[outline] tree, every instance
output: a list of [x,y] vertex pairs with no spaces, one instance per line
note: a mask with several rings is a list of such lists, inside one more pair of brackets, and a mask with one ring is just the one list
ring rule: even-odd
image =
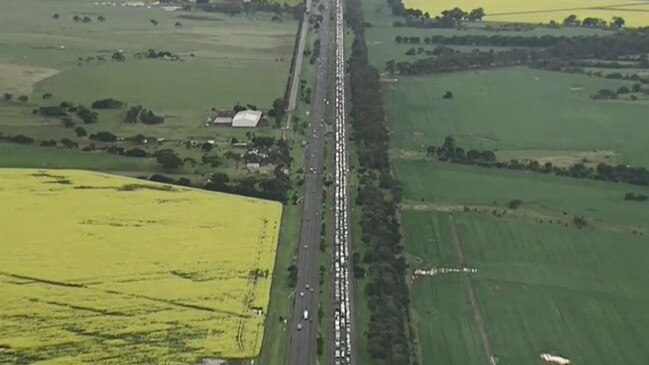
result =
[[282,120],[285,113],[285,102],[283,98],[278,98],[273,101],[273,108],[272,110],[276,120],[276,125],[278,126],[280,125]]
[[479,7],[470,11],[467,17],[468,20],[473,21],[481,21],[482,19],[486,14],[483,8]]
[[86,124],[92,124],[97,123],[98,119],[98,114],[82,105],[79,105],[77,109],[77,116]]
[[396,69],[396,64],[394,59],[393,59],[386,61],[386,70],[391,73],[395,73]]
[[617,94],[621,95],[622,94],[627,94],[631,92],[631,90],[626,86],[622,86],[618,88],[617,93]]
[[104,16],[103,15],[99,15],[97,19],[98,21],[103,22],[106,20]]
[[89,137],[90,139],[95,140],[102,142],[113,142],[117,141],[117,136],[109,132],[103,131],[99,132],[95,133],[97,134],[90,134]]
[[580,24],[580,22],[576,14],[571,14],[563,20],[563,25],[568,26],[579,26]]
[[177,22],[173,25],[177,28],[183,27],[181,26],[183,25],[179,22]]
[[85,24],[86,23],[92,22],[92,19],[88,16],[84,16],[82,20]]
[[3,97],[5,101],[10,101],[13,97],[13,95],[9,93],[7,93],[5,92],[3,96]]
[[87,134],[86,130],[82,127],[80,126],[76,128],[75,131],[77,137],[85,137]]
[[29,100],[28,96],[24,95],[20,95],[22,96],[19,96],[18,100],[21,102],[25,103]]
[[468,14],[461,9],[457,7],[450,10],[446,10],[442,11],[442,19],[448,21],[452,21],[453,23],[456,27],[461,25],[461,20],[465,18]]
[[212,151],[213,147],[214,147],[212,143],[206,142],[205,142],[201,145],[201,149],[206,152],[208,152]]
[[18,135],[9,139],[10,142],[21,144],[30,144],[34,143],[34,139],[30,137],[22,135]]
[[642,91],[642,84],[638,83],[634,83],[632,86],[632,91],[635,93]]
[[102,99],[94,101],[90,106],[94,109],[118,109],[122,107],[125,103],[121,101],[112,98],[108,98],[106,99]]
[[402,36],[398,35],[395,37],[395,41],[398,43],[402,43],[403,40]]
[[183,160],[178,157],[176,153],[170,150],[164,150],[160,153],[156,153],[156,161],[165,169],[169,170],[173,170],[177,169],[183,165]]
[[46,93],[42,95],[42,99],[46,100],[51,99],[53,95],[50,93]]
[[113,60],[122,62],[126,60],[126,59],[123,53],[119,51],[113,53],[112,58]]
[[444,99],[452,99],[454,96],[452,92],[451,91],[447,91],[443,96]]
[[298,273],[298,269],[296,265],[293,264],[289,266],[288,271],[289,272],[288,279],[288,285],[290,288],[294,288],[297,284]]
[[588,18],[584,18],[582,22],[582,26],[586,27],[599,28],[604,28],[606,25],[606,21],[603,19],[592,17],[586,17]]
[[522,203],[523,202],[519,199],[515,199],[511,201],[508,204],[509,209],[517,209]]
[[611,26],[618,29],[623,28],[625,25],[625,20],[621,17],[617,17],[617,16],[612,18]]
[[150,23],[154,25],[155,26],[157,26],[159,24],[157,20],[153,19],[150,19]]
[[60,17],[61,16],[57,13],[53,14],[52,18],[55,19],[59,19]]

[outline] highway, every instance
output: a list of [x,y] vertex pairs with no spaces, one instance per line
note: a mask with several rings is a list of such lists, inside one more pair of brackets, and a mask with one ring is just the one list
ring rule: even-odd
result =
[[[329,50],[329,41],[327,36],[330,25],[330,16],[324,16],[319,29],[319,36],[321,40],[321,49],[320,56],[316,62],[316,76],[310,114],[309,143],[306,153],[306,166],[304,182],[304,192],[297,258],[298,275],[296,289],[293,295],[294,300],[290,328],[289,345],[287,357],[289,365],[315,365],[317,357],[318,312],[319,272],[318,256],[321,233],[321,217],[323,193],[323,175],[326,125],[324,120],[325,114],[326,80],[326,72]],[[323,13],[327,14],[329,7],[325,1],[326,9]]]
[[335,0],[335,103],[334,138],[335,142],[334,177],[334,240],[332,273],[333,277],[332,306],[333,316],[332,320],[333,336],[330,340],[329,349],[333,365],[356,365],[355,343],[356,339],[355,324],[355,308],[353,298],[353,271],[351,259],[352,250],[351,243],[351,213],[349,201],[350,191],[348,179],[349,169],[349,157],[346,116],[345,81],[345,63],[343,0]]

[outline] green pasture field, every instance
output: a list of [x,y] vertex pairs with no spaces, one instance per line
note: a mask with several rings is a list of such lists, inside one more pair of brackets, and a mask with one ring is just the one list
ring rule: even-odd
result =
[[[404,201],[401,206],[405,250],[412,269],[458,268],[459,260],[451,232],[452,215],[467,265],[479,271],[469,275],[493,352],[500,364],[544,364],[538,357],[545,352],[569,358],[574,364],[644,364],[648,360],[649,318],[643,308],[649,298],[642,288],[649,284],[649,270],[644,262],[649,252],[649,204],[623,200],[624,193],[649,194],[649,189],[636,186],[559,177],[523,172],[482,168],[430,161],[397,159],[394,163],[397,175],[404,185]],[[438,276],[417,278],[411,285],[412,320],[417,332],[416,348],[420,356],[420,363],[481,364],[487,361],[467,291],[465,274],[449,273]],[[590,226],[579,229],[571,222],[574,216],[583,216]],[[524,203],[516,210],[507,209],[507,203],[514,199],[521,199]],[[499,217],[493,216],[494,211],[507,213]],[[464,212],[464,206],[472,208],[470,213]]]
[[[264,110],[271,108],[273,100],[283,96],[287,82],[297,26],[297,22],[287,15],[282,22],[271,22],[269,13],[234,17],[216,13],[166,11],[158,7],[146,8],[95,5],[91,2],[78,0],[49,1],[41,0],[14,1],[0,0],[0,5],[4,10],[0,15],[0,70],[1,92],[14,93],[14,99],[21,95],[28,95],[31,101],[24,106],[17,102],[0,104],[0,132],[6,132],[5,127],[43,125],[42,121],[31,115],[31,108],[41,105],[52,105],[64,101],[87,104],[97,99],[113,97],[133,105],[141,105],[167,118],[165,125],[154,128],[138,126],[132,129],[156,130],[155,134],[168,138],[172,135],[205,135],[199,131],[213,108],[230,108],[236,103],[253,104]],[[134,54],[151,48],[179,55],[184,61],[149,60],[137,59]],[[114,131],[123,116],[112,111],[101,114],[97,128]],[[127,60],[123,62],[111,61],[111,54],[122,49]],[[74,15],[91,17],[92,22],[85,24],[71,20]],[[104,57],[105,61],[91,60],[87,62],[77,58]],[[41,100],[44,93],[54,94],[52,100]],[[97,20],[99,14],[107,18],[103,23]],[[59,19],[52,19],[54,13],[61,15]],[[158,25],[151,24],[150,19],[158,20]]]
[[[22,134],[40,140],[70,138],[84,147],[90,142],[85,138],[77,138],[73,128],[62,128],[60,120],[32,115],[32,110],[44,105],[57,105],[63,101],[89,105],[95,100],[112,97],[125,102],[130,106],[141,105],[166,118],[163,125],[123,124],[126,108],[115,111],[98,111],[99,123],[88,125],[79,123],[89,134],[107,130],[120,137],[129,137],[138,134],[165,139],[164,148],[173,148],[190,139],[215,139],[222,154],[228,149],[230,137],[245,140],[245,133],[280,136],[280,131],[268,129],[250,130],[204,127],[212,108],[228,109],[238,102],[243,105],[252,104],[263,110],[271,109],[273,100],[284,95],[290,69],[297,23],[288,13],[281,22],[272,22],[270,14],[231,16],[217,13],[166,11],[159,7],[131,7],[94,5],[91,1],[73,0],[49,1],[42,0],[0,1],[0,62],[0,93],[8,92],[14,95],[12,102],[0,101],[0,134],[7,136]],[[0,166],[15,166],[19,163],[57,167],[109,170],[124,165],[131,167],[141,166],[146,171],[156,171],[155,163],[76,152],[5,145],[2,149],[13,152],[0,156]],[[183,61],[151,60],[137,59],[134,55],[150,48],[179,55]],[[121,49],[128,60],[124,62],[111,61],[111,55]],[[181,157],[200,158],[200,154],[180,148]],[[90,17],[93,21],[87,24],[71,20],[74,15]],[[105,61],[91,60],[86,63],[85,58],[103,56]],[[30,96],[27,103],[17,101],[19,95]],[[48,101],[41,98],[44,93],[54,94]],[[193,175],[201,173],[192,170],[182,172]],[[97,20],[99,15],[106,17],[104,23]],[[17,150],[28,155],[16,156]],[[228,161],[224,160],[223,168],[228,168]],[[150,19],[154,19],[159,23],[154,26]],[[59,14],[59,19],[54,19],[52,14]]]
[[[561,154],[564,150],[591,151],[612,151],[617,161],[637,165],[648,165],[646,137],[649,133],[649,103],[643,100],[594,101],[589,96],[604,88],[616,90],[621,86],[631,86],[632,82],[515,67],[488,71],[465,72],[421,77],[399,77],[398,81],[384,84],[386,107],[393,144],[397,149],[422,152],[430,145],[440,146],[446,136],[452,135],[460,147],[499,150],[508,150],[508,157],[515,158],[511,151],[519,151],[523,158],[526,150],[547,150],[547,155]],[[455,95],[452,101],[441,97],[449,90]]]
[[[396,160],[395,165],[396,174],[404,186],[404,204],[415,205],[422,205],[422,209],[441,209],[448,205],[489,207],[488,214],[494,209],[502,211],[511,200],[518,199],[523,202],[518,211],[520,216],[528,212],[537,212],[539,218],[545,217],[545,226],[549,218],[559,219],[564,223],[572,220],[576,216],[582,216],[592,224],[603,229],[620,229],[624,227],[642,229],[649,231],[649,202],[624,201],[624,194],[629,193],[649,195],[649,188],[621,183],[614,183],[502,169],[478,167],[420,160]],[[514,212],[504,215],[502,219],[519,219]]]
[[[458,261],[450,231],[450,222],[456,222],[464,255],[468,266],[478,271],[470,275],[488,337],[498,364],[543,364],[539,354],[548,353],[569,358],[573,364],[644,364],[649,358],[649,320],[644,305],[649,299],[644,288],[648,284],[649,270],[644,262],[649,252],[646,238],[624,234],[605,233],[561,227],[549,228],[536,224],[516,222],[456,212],[451,220],[447,214],[406,211],[404,215],[405,244],[418,268],[457,267]],[[419,277],[412,286],[413,318],[417,328],[424,363],[483,364],[487,361],[469,303],[462,280],[465,274],[449,273],[433,277]]]
[[[420,363],[471,364],[488,363],[466,285],[471,282],[492,351],[499,364],[545,364],[539,357],[543,352],[562,356],[577,364],[645,363],[649,357],[649,318],[643,308],[649,298],[642,288],[649,284],[649,270],[644,262],[649,250],[649,203],[623,200],[626,193],[649,194],[649,188],[630,185],[552,176],[535,173],[485,168],[422,160],[394,159],[395,173],[404,186],[404,200],[401,206],[405,250],[411,269],[458,268],[460,263],[451,228],[454,221],[467,266],[479,271],[474,274],[449,273],[433,277],[418,277],[411,284],[412,319],[417,335],[415,347]],[[588,221],[588,227],[578,229],[572,221],[577,215]],[[516,210],[508,209],[507,204],[514,199],[522,200],[522,205]]]

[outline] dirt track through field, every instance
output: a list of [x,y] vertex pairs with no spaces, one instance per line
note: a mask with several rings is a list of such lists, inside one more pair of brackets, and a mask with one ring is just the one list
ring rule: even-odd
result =
[[[478,306],[474,291],[473,285],[468,273],[464,273],[466,289],[468,293],[474,316],[474,320],[479,331],[484,351],[487,357],[487,364],[492,365],[496,364],[491,344],[486,331],[486,327]],[[452,237],[451,237],[458,256],[460,267],[468,267],[463,253],[461,244],[457,230],[456,224],[452,216],[450,216],[449,221],[450,229]]]

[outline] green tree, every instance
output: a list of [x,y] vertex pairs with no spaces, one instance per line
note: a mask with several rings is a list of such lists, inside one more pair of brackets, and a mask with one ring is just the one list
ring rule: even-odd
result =
[[579,19],[578,19],[577,15],[573,14],[571,14],[563,20],[563,25],[568,26],[578,26],[581,24]]
[[483,8],[479,7],[470,11],[467,17],[468,20],[473,21],[481,21],[482,19],[486,14]]
[[183,160],[174,152],[170,150],[163,150],[163,153],[156,153],[156,161],[165,169],[169,170],[173,170],[177,169],[183,165]]
[[103,15],[99,15],[101,16],[98,16],[97,20],[101,22],[104,22],[106,20],[104,16]]
[[153,19],[150,19],[150,23],[155,26],[157,26],[159,24],[157,20]]
[[623,28],[625,25],[625,20],[621,17],[617,17],[617,16],[612,18],[611,26],[618,29]]
[[82,127],[80,126],[76,128],[75,131],[77,137],[85,137],[87,134],[86,130]]
[[468,14],[461,9],[457,7],[454,8],[450,10],[446,10],[442,11],[442,15],[443,19],[452,21],[455,25],[456,26],[460,26],[461,24],[461,20],[465,18]]
[[21,102],[25,103],[29,100],[28,96],[24,95],[20,95],[18,99]]
[[3,99],[6,101],[10,101],[13,97],[14,96],[10,93],[4,93],[3,95]]

